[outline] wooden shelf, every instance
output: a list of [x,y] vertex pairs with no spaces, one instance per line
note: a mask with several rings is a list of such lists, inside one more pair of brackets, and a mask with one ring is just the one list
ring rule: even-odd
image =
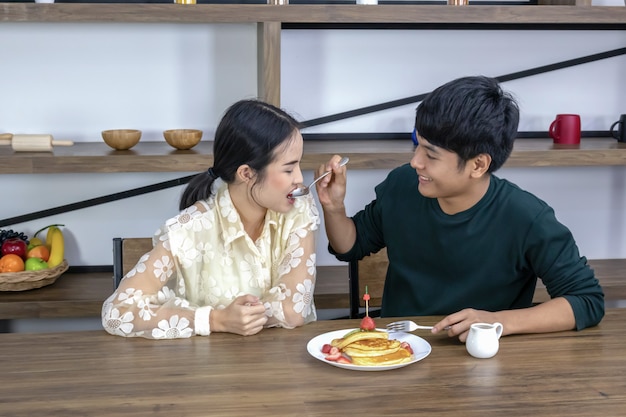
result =
[[[499,6],[481,5],[462,7],[442,5],[382,5],[366,7],[359,5],[286,5],[214,4],[186,5],[172,4],[66,3],[46,4],[24,3],[0,3],[0,22],[59,22],[194,23],[260,23],[258,33],[257,70],[259,78],[258,96],[274,104],[280,105],[280,23],[403,24],[424,24],[446,29],[446,25],[467,24],[477,27],[484,25],[549,25],[554,28],[563,25],[587,26],[600,25],[613,29],[626,29],[626,7],[544,5],[534,6]],[[212,164],[211,142],[203,142],[190,151],[175,151],[163,142],[142,142],[128,152],[113,151],[101,142],[77,144],[67,149],[58,148],[52,153],[15,153],[7,146],[0,146],[0,174],[57,173],[164,172],[200,172]],[[574,149],[556,149],[550,140],[520,140],[506,166],[571,166],[626,165],[626,147],[610,139],[584,140],[582,145]],[[413,146],[407,141],[319,141],[306,141],[302,169],[313,169],[334,154],[345,154],[351,157],[351,169],[388,169],[409,162]]]
[[[58,147],[52,152],[13,152],[9,146],[0,146],[0,174],[92,173],[133,172],[199,172],[212,165],[212,141],[204,141],[191,150],[179,151],[172,148],[164,142],[141,142],[129,151],[115,151],[103,143],[78,143],[70,147]],[[620,143],[612,138],[582,139],[580,146],[557,146],[549,139],[517,139],[511,156],[505,166],[510,167],[555,166],[605,166],[626,165],[626,143]],[[408,162],[413,154],[413,145],[409,140],[319,141],[305,140],[304,155],[301,167],[305,170],[315,169],[335,154],[347,155],[351,158],[350,169],[391,169]]]
[[542,5],[534,6],[507,6],[473,5],[462,7],[442,5],[378,5],[374,7],[364,7],[360,5],[291,5],[215,4],[182,5],[174,4],[102,4],[68,3],[46,4],[22,3],[0,3],[0,21],[7,22],[113,22],[146,23],[158,22],[169,23],[242,23],[265,22],[314,23],[342,23],[355,24],[372,23],[427,24],[443,25],[450,24],[508,24],[512,25],[527,24],[546,24],[554,26],[565,24],[602,24],[626,26],[626,11],[623,7]]

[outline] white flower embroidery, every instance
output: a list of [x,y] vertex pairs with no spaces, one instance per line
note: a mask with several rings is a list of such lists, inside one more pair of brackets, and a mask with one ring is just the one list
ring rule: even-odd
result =
[[278,269],[278,272],[280,276],[284,275],[290,272],[292,268],[296,268],[301,262],[301,258],[304,254],[304,250],[302,247],[298,247],[298,248],[291,252],[286,254]]
[[213,246],[211,242],[200,242],[196,245],[196,249],[198,252],[198,257],[199,257],[198,261],[207,263],[214,259],[215,255],[215,250],[214,252]]
[[157,296],[157,300],[159,304],[165,304],[167,301],[176,297],[175,292],[166,286],[164,286],[158,291]]
[[306,237],[307,233],[308,232],[304,229],[300,228],[294,231],[289,237],[289,244],[295,246],[299,245],[301,239]]
[[113,334],[122,336],[127,335],[131,333],[134,327],[132,321],[134,320],[134,316],[132,312],[126,312],[120,318],[120,311],[116,308],[112,308],[107,315],[105,326],[106,329],[111,331]]
[[148,299],[143,299],[138,301],[137,305],[138,309],[138,314],[143,320],[147,321],[151,319],[151,317],[156,316],[156,312],[155,314],[152,310],[152,306],[153,307],[150,303]]
[[180,277],[178,280],[177,285],[178,283],[178,287],[177,289],[179,294],[184,297],[186,293],[186,285],[184,279],[185,278]]
[[214,225],[214,217],[213,212],[207,212],[200,215],[193,217],[191,224],[191,229],[196,232],[211,229]]
[[126,290],[118,295],[118,300],[127,304],[134,304],[134,302],[140,299],[143,295],[143,294],[142,290],[137,290],[133,288],[127,288]]
[[167,233],[168,230],[175,231],[186,228],[186,226],[191,220],[194,212],[197,211],[197,206],[192,205],[181,212],[179,215],[167,220],[165,224],[165,232]]
[[226,299],[232,300],[240,295],[242,295],[240,289],[240,288],[234,286],[229,288],[224,288],[223,295]]
[[174,271],[174,264],[172,260],[171,260],[169,256],[164,256],[160,259],[158,259],[153,263],[154,269],[154,274],[161,282],[165,282],[172,275]]
[[205,304],[215,306],[219,301],[222,294],[222,290],[220,286],[218,281],[206,271],[202,271],[200,275],[203,283],[204,281],[207,291],[205,297]]
[[166,302],[170,300],[174,300],[174,305],[184,308],[188,308],[190,306],[190,302],[187,300],[176,296],[175,292],[171,289],[165,286],[157,294],[157,299],[158,303],[162,305],[166,303]]
[[308,316],[311,312],[311,308],[313,297],[313,285],[312,280],[307,279],[302,283],[297,284],[296,287],[297,292],[293,296],[294,310],[299,313],[304,317]]
[[231,201],[229,193],[226,191],[219,199],[218,204],[221,215],[226,218],[228,222],[233,223],[237,222],[238,218],[237,212],[234,206]]
[[306,260],[307,272],[312,277],[316,276],[316,254],[312,253],[307,261]]
[[231,249],[227,247],[224,247],[220,252],[220,262],[221,266],[226,267],[230,267],[233,263]]
[[176,298],[174,304],[183,308],[189,308],[190,304],[190,303],[188,300],[180,298]]
[[190,267],[197,261],[200,254],[194,246],[194,241],[189,238],[185,238],[180,244],[180,246],[177,251],[178,258],[183,268],[187,268]]
[[244,260],[240,261],[239,267],[242,278],[247,281],[249,286],[253,288],[261,288],[263,281],[263,270],[262,266],[258,264],[258,260],[250,254],[246,254],[244,257]]
[[194,223],[197,218],[202,216],[202,214],[194,204],[181,212],[182,213],[175,218],[179,227],[189,230],[194,230]]
[[311,230],[317,230],[320,223],[320,218],[318,209],[315,203],[311,203],[310,206],[311,211],[311,215],[313,222],[311,226]]
[[192,330],[189,326],[189,320],[184,317],[179,319],[179,315],[174,315],[168,320],[170,321],[164,320],[159,321],[158,328],[152,329],[152,337],[156,339],[168,339],[186,337],[190,337],[192,334]]
[[268,302],[264,303],[265,311],[265,315],[269,317],[275,317],[278,322],[285,323],[285,317],[282,303],[279,301]]
[[291,290],[287,288],[285,284],[283,283],[282,283],[277,286],[270,289],[269,292],[273,299],[277,301],[282,301],[291,296]]

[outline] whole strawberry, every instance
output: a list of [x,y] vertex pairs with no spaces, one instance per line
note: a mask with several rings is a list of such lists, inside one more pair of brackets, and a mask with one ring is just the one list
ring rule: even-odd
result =
[[370,317],[369,316],[365,316],[362,320],[360,324],[360,329],[366,331],[372,331],[376,328],[374,320]]

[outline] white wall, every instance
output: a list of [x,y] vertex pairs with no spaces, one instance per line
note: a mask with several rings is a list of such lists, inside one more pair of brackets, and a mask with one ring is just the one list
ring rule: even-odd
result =
[[[53,134],[57,138],[77,141],[101,141],[99,131],[110,128],[137,128],[144,131],[142,141],[162,141],[161,130],[178,127],[201,128],[209,139],[224,109],[235,100],[256,96],[256,30],[254,25],[94,24],[1,23],[0,28],[0,132]],[[283,33],[282,106],[303,120],[426,92],[455,77],[472,74],[499,75],[625,46],[626,31],[326,31],[288,30]],[[626,257],[626,167],[592,167],[584,168],[525,168],[503,169],[500,175],[511,179],[555,206],[559,218],[572,229],[584,254],[591,258]],[[616,58],[504,84],[519,98],[522,108],[521,130],[546,130],[555,113],[572,112],[581,114],[584,130],[605,130],[626,108],[626,56]],[[119,236],[150,236],[166,217],[175,214],[181,187],[9,227],[29,234],[48,223],[64,223],[68,242],[67,257],[71,265],[111,265],[111,238]],[[6,218],[187,175],[183,173],[0,175],[0,218]],[[310,132],[410,132],[415,104],[396,109],[314,128]],[[373,198],[373,186],[384,178],[386,171],[350,171],[347,209],[354,212]],[[319,265],[338,264],[327,252],[324,233],[318,245]]]

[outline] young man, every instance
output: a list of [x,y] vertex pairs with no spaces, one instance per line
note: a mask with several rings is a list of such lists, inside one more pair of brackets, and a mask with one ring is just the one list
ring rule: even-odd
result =
[[[511,153],[519,121],[519,111],[515,100],[501,89],[495,80],[484,77],[465,77],[450,82],[434,90],[417,108],[415,124],[419,142],[410,163],[395,169],[375,189],[377,198],[350,219],[345,213],[346,167],[338,167],[339,156],[335,156],[317,172],[334,171],[317,184],[317,192],[323,209],[330,250],[341,261],[357,260],[386,246],[390,263],[384,289],[381,316],[446,315],[432,330],[436,334],[448,326],[447,334],[465,341],[471,324],[477,322],[501,322],[506,334],[550,332],[590,327],[599,323],[604,314],[604,295],[596,278],[579,251],[570,231],[556,219],[554,212],[546,203],[493,173],[502,166]],[[544,282],[551,297],[550,301],[534,306],[532,301],[538,276]]]

